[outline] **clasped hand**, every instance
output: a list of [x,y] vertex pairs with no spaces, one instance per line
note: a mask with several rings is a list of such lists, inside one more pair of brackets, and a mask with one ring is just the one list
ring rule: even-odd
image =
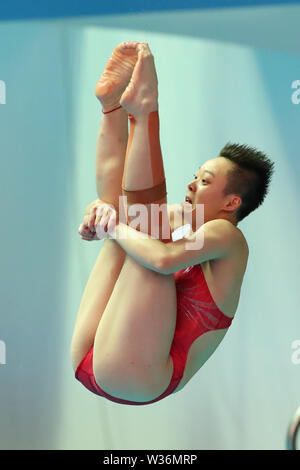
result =
[[78,232],[82,239],[89,241],[99,240],[107,238],[115,238],[115,231],[117,223],[117,213],[113,205],[97,199],[87,206],[84,216],[83,221],[79,227]]

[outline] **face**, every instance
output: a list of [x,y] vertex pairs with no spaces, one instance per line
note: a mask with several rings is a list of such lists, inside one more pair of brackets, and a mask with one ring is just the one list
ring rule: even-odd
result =
[[204,204],[204,222],[218,218],[225,218],[235,223],[233,212],[241,202],[239,196],[232,195],[223,196],[223,190],[227,183],[227,171],[234,168],[234,164],[229,160],[223,157],[218,157],[207,161],[201,166],[195,174],[193,179],[188,185],[186,196],[192,204],[193,210],[193,216],[196,209],[196,204]]

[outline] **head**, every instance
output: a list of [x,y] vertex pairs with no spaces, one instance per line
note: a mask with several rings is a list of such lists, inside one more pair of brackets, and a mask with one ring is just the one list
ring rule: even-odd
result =
[[195,208],[195,204],[204,204],[204,223],[210,220],[221,218],[229,220],[232,224],[236,225],[248,215],[262,204],[266,196],[274,169],[274,163],[266,155],[259,151],[246,145],[232,144],[229,142],[222,149],[218,157],[206,161],[195,174],[195,178],[188,186],[187,194]]

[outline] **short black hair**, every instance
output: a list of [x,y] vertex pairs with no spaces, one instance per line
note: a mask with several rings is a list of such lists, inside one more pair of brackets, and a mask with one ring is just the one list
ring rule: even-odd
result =
[[274,169],[274,163],[262,152],[245,144],[240,144],[228,142],[220,152],[219,157],[225,157],[235,164],[235,167],[227,172],[227,183],[223,191],[223,195],[236,194],[240,196],[243,201],[236,211],[235,215],[238,222],[242,220],[262,204],[268,192],[269,186]]

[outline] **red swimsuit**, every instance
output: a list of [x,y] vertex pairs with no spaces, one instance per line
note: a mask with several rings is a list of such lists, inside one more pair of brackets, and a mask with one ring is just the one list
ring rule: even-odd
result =
[[174,369],[170,384],[164,392],[158,397],[150,401],[142,402],[137,402],[116,398],[103,391],[96,383],[92,367],[93,363],[93,346],[83,359],[76,370],[75,377],[88,389],[92,392],[116,403],[131,405],[144,405],[153,403],[162,399],[173,393],[177,387],[184,373],[185,366],[189,349],[194,340],[208,331],[219,329],[226,329],[231,325],[232,319],[223,314],[218,308],[211,295],[208,287],[200,264],[199,264],[174,273],[177,297],[177,314],[176,327],[170,353],[173,360]]

